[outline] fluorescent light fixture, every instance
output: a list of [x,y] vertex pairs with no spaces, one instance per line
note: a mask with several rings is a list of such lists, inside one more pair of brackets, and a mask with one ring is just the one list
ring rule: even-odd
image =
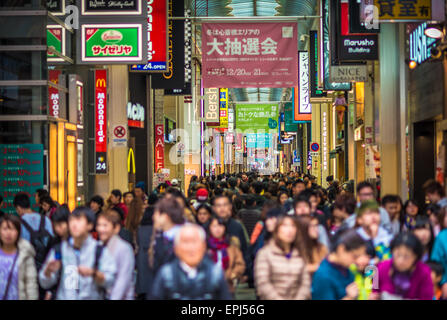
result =
[[427,37],[435,39],[439,39],[443,38],[444,34],[442,25],[438,24],[428,24],[425,30],[424,29],[424,33]]

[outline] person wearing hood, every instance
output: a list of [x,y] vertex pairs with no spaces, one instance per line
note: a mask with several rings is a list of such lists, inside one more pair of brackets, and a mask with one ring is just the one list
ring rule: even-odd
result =
[[37,300],[39,296],[36,267],[34,261],[35,251],[31,244],[26,240],[20,237],[21,233],[21,225],[18,217],[11,215],[6,215],[0,219],[0,299],[5,300]]

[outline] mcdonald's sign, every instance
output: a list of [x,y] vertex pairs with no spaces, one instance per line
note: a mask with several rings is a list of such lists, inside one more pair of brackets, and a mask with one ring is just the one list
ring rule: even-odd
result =
[[96,170],[96,173],[107,173],[107,69],[96,69],[95,72],[95,130],[96,163],[95,166]]
[[134,153],[133,148],[129,148],[127,162],[128,173],[135,174],[135,157]]

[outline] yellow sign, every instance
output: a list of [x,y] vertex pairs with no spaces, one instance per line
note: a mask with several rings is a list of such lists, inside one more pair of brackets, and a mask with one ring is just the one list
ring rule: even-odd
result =
[[[135,159],[134,152],[132,148],[129,148],[128,157],[127,161],[128,173],[131,173],[131,163],[132,165],[132,174],[135,174]],[[132,158],[132,163],[131,161]]]
[[379,20],[387,20],[385,21],[394,20],[430,20],[432,15],[431,6],[431,0],[374,0],[374,4],[378,11]]
[[220,92],[220,124],[219,128],[228,128],[228,88],[221,88],[219,94]]

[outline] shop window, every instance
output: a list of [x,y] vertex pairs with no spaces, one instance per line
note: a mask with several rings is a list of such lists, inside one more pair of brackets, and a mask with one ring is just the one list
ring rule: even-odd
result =
[[39,80],[46,79],[47,75],[46,51],[8,51],[6,52],[2,52],[0,56],[0,81],[10,80],[8,81],[19,80]]
[[21,86],[1,87],[0,85],[0,115],[47,115],[47,96],[48,86]]
[[43,144],[46,150],[48,146],[47,140],[48,134],[48,129],[44,121],[0,121],[0,144]]

